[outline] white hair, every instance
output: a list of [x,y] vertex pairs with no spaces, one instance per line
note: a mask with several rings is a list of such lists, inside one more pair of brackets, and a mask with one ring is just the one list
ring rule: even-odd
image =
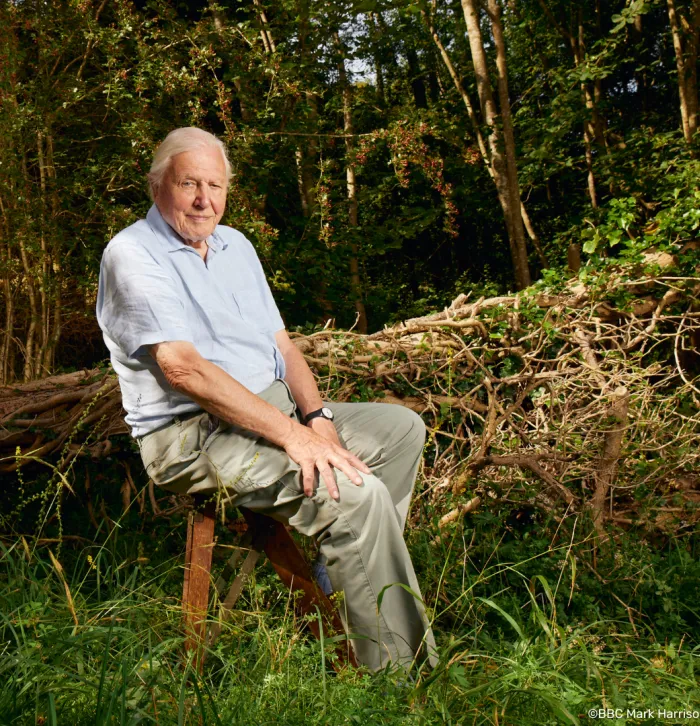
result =
[[171,131],[156,150],[151,167],[147,176],[151,198],[155,198],[162,180],[170,165],[172,158],[178,154],[205,147],[216,147],[221,151],[226,171],[226,181],[228,185],[232,171],[231,166],[224,143],[214,135],[204,130],[194,127],[185,127]]

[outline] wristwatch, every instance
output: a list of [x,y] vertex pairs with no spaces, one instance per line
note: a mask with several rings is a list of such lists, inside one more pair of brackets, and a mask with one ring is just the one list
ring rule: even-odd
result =
[[322,417],[330,421],[333,421],[334,417],[333,413],[331,409],[327,407],[323,407],[309,413],[305,416],[303,420],[303,424],[306,425],[313,419],[318,417]]

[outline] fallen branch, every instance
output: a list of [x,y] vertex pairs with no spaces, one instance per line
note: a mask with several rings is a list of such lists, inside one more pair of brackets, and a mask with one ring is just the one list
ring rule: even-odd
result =
[[622,443],[627,421],[629,405],[629,391],[624,387],[618,387],[613,394],[613,400],[606,414],[613,420],[613,425],[605,435],[604,448],[599,471],[596,477],[596,484],[594,493],[589,504],[592,515],[593,522],[599,537],[604,539],[605,533],[603,524],[604,518],[604,506],[611,486],[614,480],[618,461],[620,457]]
[[452,510],[441,518],[438,523],[439,528],[442,529],[452,522],[463,516],[467,513],[475,510],[481,503],[481,498],[477,496],[465,503]]
[[[579,283],[556,295],[532,291],[471,302],[462,294],[442,311],[391,326],[370,335],[327,328],[308,335],[290,334],[312,369],[325,396],[335,401],[370,400],[404,406],[422,415],[429,432],[423,472],[426,496],[437,505],[446,490],[434,483],[449,480],[478,486],[487,467],[489,485],[508,493],[514,488],[558,520],[580,510],[580,503],[587,500],[598,537],[603,536],[605,519],[639,507],[632,494],[638,483],[653,488],[661,503],[674,494],[670,483],[682,472],[700,471],[698,380],[694,347],[700,339],[696,278],[666,278],[644,285],[645,304],[625,315]],[[115,375],[94,369],[0,389],[0,472],[46,460],[67,471],[78,456],[98,458],[119,452],[119,435],[128,434]],[[149,517],[168,516],[179,508],[159,505],[151,482],[138,505]],[[135,496],[136,483],[130,483],[123,499]],[[622,456],[623,435],[628,438],[629,457]],[[644,458],[644,474],[639,475],[638,459]],[[88,498],[88,512],[95,525],[95,514]],[[462,508],[445,513],[449,522]],[[628,392],[626,398],[615,397],[620,388]],[[684,304],[685,314],[676,313],[679,302]]]

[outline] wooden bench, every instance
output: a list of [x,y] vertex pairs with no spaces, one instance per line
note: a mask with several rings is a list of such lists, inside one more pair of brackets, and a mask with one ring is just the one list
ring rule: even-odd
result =
[[[214,503],[205,503],[190,511],[188,516],[184,580],[182,602],[186,631],[185,650],[192,654],[196,668],[201,671],[208,646],[212,646],[221,632],[221,625],[228,617],[262,554],[266,555],[280,579],[289,590],[301,594],[294,602],[300,616],[310,615],[307,622],[314,635],[319,638],[332,632],[343,633],[344,629],[338,613],[328,598],[316,584],[304,555],[292,538],[285,525],[269,517],[240,507],[248,527],[242,546],[233,552],[216,584],[221,608],[221,619],[207,623],[216,514]],[[348,640],[344,647],[337,646],[338,665],[357,665]],[[230,587],[224,596],[228,582],[248,546],[248,553]]]

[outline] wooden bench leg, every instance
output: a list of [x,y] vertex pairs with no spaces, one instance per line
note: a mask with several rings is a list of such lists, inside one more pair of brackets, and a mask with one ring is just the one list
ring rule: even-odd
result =
[[[240,549],[236,550],[229,559],[220,578],[215,585],[220,598],[220,619],[213,623],[209,631],[207,641],[209,646],[213,645],[220,635],[223,623],[230,618],[231,612],[249,579],[259,559],[263,553],[264,540],[266,536],[266,532],[249,532],[244,539]],[[241,558],[243,550],[246,546],[250,548],[245,559],[228,592],[224,597],[227,582]]]
[[[262,540],[264,551],[281,580],[291,591],[301,591],[302,595],[297,602],[297,606],[302,615],[316,615],[320,612],[325,634],[332,630],[340,633],[344,633],[344,627],[337,611],[329,599],[316,584],[304,555],[291,536],[284,524],[267,516],[241,507],[242,512],[250,528],[257,534],[265,534]],[[341,663],[349,663],[356,667],[357,663],[351,647],[337,647],[336,652]],[[309,626],[316,637],[320,639],[321,631],[318,619],[310,619]]]
[[[301,591],[301,596],[296,603],[301,615],[321,616],[324,633],[345,631],[338,613],[328,598],[316,584],[304,555],[283,524],[269,517],[241,507],[242,512],[253,534],[252,547],[227,596],[222,603],[224,620],[237,600],[260,555],[264,551],[282,582],[292,591]],[[195,669],[202,671],[207,640],[206,625],[209,597],[216,513],[213,502],[200,510],[191,511],[188,518],[184,582],[182,602],[186,631],[185,649],[187,653],[194,652]],[[340,664],[358,665],[351,649],[338,646],[336,651]],[[309,619],[309,627],[318,639],[321,635],[321,625],[316,617]],[[209,635],[209,644],[213,643],[219,635],[220,625],[215,623]]]
[[186,548],[185,569],[182,602],[186,631],[185,649],[187,653],[195,651],[195,667],[201,671],[204,658],[204,647],[209,594],[214,536],[215,514],[215,504],[208,504],[200,511],[191,511],[188,518]]

